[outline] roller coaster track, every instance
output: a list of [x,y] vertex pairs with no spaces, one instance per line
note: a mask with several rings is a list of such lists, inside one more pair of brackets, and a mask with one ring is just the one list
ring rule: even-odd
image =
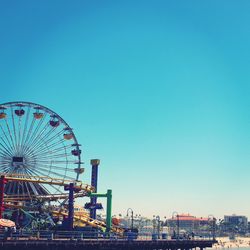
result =
[[[101,229],[103,231],[105,231],[106,227],[106,223],[105,222],[93,219],[86,215],[80,215],[82,216],[74,215],[74,219],[90,226]],[[111,231],[122,236],[124,232],[125,231],[121,228],[114,226],[112,226]],[[68,214],[67,212],[59,211],[53,211],[52,214],[59,216],[68,216]]]
[[[73,182],[74,184],[74,189],[78,191],[74,193],[74,198],[86,196],[91,193],[95,191],[94,187],[88,184],[84,184],[80,181],[68,180],[63,179],[51,178],[47,176],[35,176],[19,175],[21,174],[16,175],[12,174],[13,175],[5,175],[5,179],[9,182],[29,182],[34,183],[54,185],[63,186],[67,186]],[[6,195],[4,198],[4,207],[9,207],[22,208],[22,205],[13,204],[19,201],[24,201],[29,200],[33,198],[37,200],[50,200],[67,199],[69,194],[49,194],[47,195],[35,195],[31,196],[19,195],[20,196],[14,195]],[[74,214],[74,220],[79,221],[85,224],[93,227],[98,228],[105,232],[106,228],[106,223],[102,221],[96,220],[91,218],[87,215],[83,215],[79,216]],[[120,235],[123,235],[124,229],[120,228],[113,225],[110,231]],[[52,215],[63,216],[68,216],[68,212],[58,211],[52,211]]]
[[[27,182],[43,184],[55,185],[62,186],[66,186],[70,184],[70,183],[74,183],[74,188],[80,191],[85,191],[90,193],[95,191],[93,186],[87,184],[83,184],[81,181],[69,180],[55,178],[51,178],[47,176],[37,176],[19,175],[21,174],[16,175],[12,174],[13,175],[5,175],[5,179],[9,182]],[[0,175],[4,175],[5,174],[1,174],[0,172]]]
[[[33,200],[48,201],[54,201],[62,199],[67,199],[69,195],[67,194],[51,194],[47,195],[37,195],[25,196],[19,195],[21,196],[11,195],[5,195],[4,197],[4,201],[7,202],[25,201]],[[83,197],[87,195],[89,193],[84,192],[80,192],[78,193],[74,193],[74,198]]]

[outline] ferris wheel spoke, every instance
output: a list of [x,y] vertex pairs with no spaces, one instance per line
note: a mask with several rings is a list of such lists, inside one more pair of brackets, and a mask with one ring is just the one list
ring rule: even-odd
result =
[[37,142],[37,140],[40,134],[44,133],[49,126],[49,122],[45,123],[43,128],[39,131],[39,130],[41,127],[43,123],[44,122],[47,115],[46,113],[41,120],[39,122],[36,128],[32,134],[29,140],[26,142],[27,148],[31,148],[33,144],[33,143]]
[[[54,141],[54,140],[59,138],[59,136],[61,136],[64,132],[63,128],[62,130],[61,130],[55,134],[51,137],[47,137],[43,140],[47,146],[49,143],[49,142]],[[60,142],[62,140],[63,141],[65,140],[61,139]]]
[[[43,155],[48,156],[54,155],[52,153],[53,148],[59,144],[63,143],[62,142],[58,142],[53,145],[47,146],[48,147],[39,148],[41,149],[34,151],[36,152],[32,152],[34,157],[42,157]],[[65,150],[64,151],[65,153]]]
[[[33,150],[35,151],[39,151],[41,146],[43,145],[42,149],[41,150],[45,148],[45,144],[46,145],[46,149],[47,148],[53,145],[53,144],[50,145],[49,143],[54,141],[54,140],[59,138],[60,135],[64,133],[63,129],[62,131],[61,129],[60,131],[51,137],[50,138],[48,134],[46,138],[46,136],[40,139],[36,145],[35,144]],[[62,142],[65,140],[61,139],[60,142]],[[58,143],[54,143],[55,145]]]
[[24,187],[23,182],[19,182],[17,185],[18,191],[18,195],[22,195],[24,192]]
[[44,169],[37,166],[34,168],[36,169],[32,168],[33,169],[29,168],[29,171],[31,171],[36,174],[36,176],[52,177],[50,175],[50,173],[48,169]]
[[22,131],[21,122],[21,118],[19,115],[18,124],[18,138],[17,142],[18,148],[19,153],[21,153],[21,143],[20,145],[21,139],[21,129]]
[[63,174],[58,172],[54,172],[50,167],[45,165],[40,165],[40,164],[37,166],[35,167],[37,168],[41,171],[45,171],[49,172],[49,175],[52,174],[56,177],[58,177],[58,176],[64,179],[74,179],[71,177],[66,175],[66,171],[65,170]]
[[45,165],[37,164],[36,167],[36,169],[39,169],[40,171],[44,171],[48,173],[48,175],[53,174],[58,177],[58,176],[63,178],[63,179],[67,178],[72,179],[72,177],[67,176],[65,172],[65,174],[63,174],[56,172],[52,171],[51,168],[50,168]]
[[40,148],[35,151],[37,155],[38,154],[46,152],[48,153],[53,152],[51,151],[57,149],[57,146],[62,145],[64,143],[64,139],[60,139],[59,141],[56,141],[53,143]]
[[30,109],[31,109],[29,105],[28,110],[26,116],[24,127],[22,137],[21,144],[23,149],[23,147],[25,138],[28,126],[28,123],[30,115]]
[[9,191],[10,187],[10,183],[7,183],[5,186],[4,193],[8,195],[9,194],[11,193]]
[[[31,187],[34,194],[40,194],[38,193],[42,191],[41,190],[45,192],[42,192],[42,193],[46,192],[44,193],[47,193],[47,191],[42,184],[38,183],[40,184],[29,182],[28,182]],[[36,175],[37,177],[37,173],[30,169],[26,169],[26,174],[31,175],[29,176],[33,176]],[[44,174],[39,174],[42,175]]]
[[16,129],[14,117],[13,107],[11,105],[11,111],[12,123],[14,135],[14,140],[15,144],[14,142],[15,145],[17,154],[19,154],[19,151],[17,143],[17,138]]
[[0,169],[0,172],[3,173],[8,173],[9,171],[9,167],[5,165],[2,165]]
[[10,126],[9,125],[7,119],[4,119],[6,124],[7,129],[12,143],[13,148],[13,152],[16,153],[17,152],[14,141],[13,136],[11,132]]
[[3,164],[5,163],[1,164],[0,171],[1,172],[8,171],[8,173],[11,169],[9,165],[7,164]]
[[0,163],[1,164],[0,169],[3,167],[7,167],[10,168],[9,161],[4,160],[3,159]]
[[2,152],[2,154],[6,156],[7,155],[11,157],[12,157],[12,156],[11,152],[7,151],[9,150],[7,149],[6,148],[0,141],[0,147],[1,145],[0,152]]
[[[50,130],[45,134],[46,135],[41,134],[34,143],[33,145],[29,145],[29,150],[25,152],[28,153],[30,151],[36,151],[37,149],[38,148],[42,146],[44,146],[44,138],[47,138],[50,134],[54,132],[55,128],[54,128]],[[50,125],[49,124],[49,121],[47,125],[48,125],[47,129]]]
[[[25,145],[24,153],[27,153],[29,151],[34,150],[34,146],[32,145],[30,141],[26,141],[25,144]],[[39,135],[42,135],[49,127],[49,122],[46,122],[43,129],[40,131]],[[39,142],[38,138],[37,140],[33,142],[35,144]]]
[[[30,169],[27,171],[33,174],[37,174],[38,172],[40,176],[44,176],[44,172],[39,170],[38,169],[35,173],[33,170]],[[56,190],[57,191],[61,193],[61,190],[60,189],[55,187],[55,186],[51,184],[47,184]]]
[[[31,157],[31,156],[34,157],[37,155],[40,157],[44,155],[55,155],[53,154],[58,153],[62,151],[64,152],[66,151],[67,153],[67,149],[73,148],[72,147],[71,145],[68,145],[64,146],[54,149],[49,150],[47,147],[45,151],[45,148],[43,153],[43,151],[40,152],[39,150],[39,154],[38,153],[37,151],[36,154],[29,152],[29,154],[26,154]],[[72,153],[69,155],[72,156]]]
[[35,122],[35,118],[33,117],[28,130],[26,137],[23,144],[24,145],[23,148],[23,152],[24,154],[27,147],[27,142],[29,139],[33,129]]
[[58,148],[52,149],[49,151],[52,153],[56,153],[62,151],[64,151],[68,149],[72,149],[72,145],[70,144],[68,145],[64,145]]
[[[40,159],[38,160],[51,159],[55,159],[53,158],[57,159],[56,162],[57,160],[58,162],[58,157],[59,159],[63,157],[65,157],[67,158],[62,161],[64,162],[68,162],[69,160],[68,158],[74,159],[71,157],[72,155],[68,153],[63,152],[65,153],[57,154],[44,154],[46,153],[42,154],[36,154],[34,158],[37,160]],[[76,161],[74,160],[70,160],[74,163]]]
[[[9,146],[6,141],[5,141],[3,137],[0,137],[1,140],[3,144],[2,145],[7,152],[11,155],[12,155],[12,150],[13,149],[9,148]],[[4,147],[3,145],[4,143]]]
[[68,169],[64,167],[54,166],[56,165],[50,165],[46,163],[42,162],[43,163],[39,162],[39,164],[43,164],[42,165],[47,167],[48,168],[52,168],[52,169],[64,171],[65,173],[68,172],[74,172],[74,169]]
[[0,169],[5,166],[9,166],[9,163],[6,161],[3,160],[0,162],[1,166],[0,164]]
[[25,173],[25,172],[24,168],[18,168],[15,170],[15,174],[17,174],[17,175],[22,177]]
[[53,185],[50,184],[48,185],[59,193],[63,193],[62,190],[61,190]]
[[10,145],[8,146],[10,150],[10,151],[14,151],[14,148],[12,144],[11,146],[11,143],[6,133],[1,124],[0,123],[0,127],[7,142],[6,144]]
[[19,195],[17,188],[17,182],[13,182],[12,185],[13,193],[17,193],[15,194]]
[[40,186],[44,189],[46,193],[50,194],[49,190],[47,189],[48,188],[44,186],[46,185],[40,184]]
[[36,176],[42,176],[44,175],[39,173],[38,175],[38,172],[40,171],[35,171],[30,168],[26,168],[26,172],[30,177],[34,176],[38,177]]
[[57,164],[61,165],[67,163],[75,164],[75,161],[73,160],[69,160],[61,159],[55,160],[54,158],[46,157],[39,158],[41,157],[37,158],[34,159],[32,158],[27,158],[26,161],[27,165],[31,164],[35,165],[37,163],[43,164],[47,163],[52,164],[56,164],[57,166]]
[[32,168],[28,166],[27,165],[26,171],[30,173],[30,176],[43,176],[48,177],[48,175],[43,173],[36,168],[37,169]]
[[26,192],[23,193],[26,194],[27,193],[30,198],[31,202],[33,199],[33,198],[28,187],[28,186],[27,182],[24,182],[24,184],[26,188]]
[[[58,164],[63,165],[61,164],[69,163],[73,164],[76,162],[74,161],[69,161],[71,160],[65,161],[57,161],[49,159],[47,160],[43,160],[31,161],[27,161],[31,163],[31,164],[34,163],[32,164],[37,163],[41,163],[45,164],[47,163]],[[56,165],[55,167],[57,167]],[[72,170],[73,172],[73,169]]]
[[[60,154],[53,155],[52,154],[53,158],[60,158],[69,156],[73,156],[71,154],[67,153],[64,153]],[[68,162],[68,160],[65,161]],[[64,160],[63,162],[65,162]]]
[[1,162],[0,171],[0,173],[6,170],[7,171],[9,172],[12,168],[11,168],[9,164],[5,162]]
[[8,162],[3,160],[0,162],[1,166],[0,164],[0,169],[3,167],[10,167]]
[[5,193],[7,194],[11,194],[14,192],[10,192],[12,187],[13,187],[13,183],[7,183],[6,187],[5,188]]
[[[46,115],[44,116],[43,116],[42,120],[41,118],[38,124],[32,134],[27,142],[28,145],[31,145],[32,143],[36,138],[38,132],[40,128],[43,123],[43,122],[45,119]],[[48,123],[45,123],[44,129],[46,129],[46,127]],[[44,130],[42,129],[41,129],[40,132]]]
[[31,188],[34,194],[34,195],[38,195],[39,194],[37,186],[35,183],[30,182],[29,185]]

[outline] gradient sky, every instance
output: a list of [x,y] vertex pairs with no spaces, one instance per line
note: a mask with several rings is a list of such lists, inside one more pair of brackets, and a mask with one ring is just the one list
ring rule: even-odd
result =
[[250,14],[250,0],[212,0],[207,1],[183,0],[119,1],[115,0],[43,1],[0,1],[0,63],[1,103],[20,100],[34,102],[48,107],[60,115],[73,127],[78,140],[82,145],[86,171],[83,177],[84,182],[90,183],[90,158],[101,158],[99,177],[99,191],[104,192],[110,187],[113,191],[113,214],[125,213],[130,206],[135,213],[151,217],[157,215],[170,217],[174,211],[206,217],[210,214],[221,217],[225,214],[235,213],[250,216],[249,180],[250,174],[250,69]]

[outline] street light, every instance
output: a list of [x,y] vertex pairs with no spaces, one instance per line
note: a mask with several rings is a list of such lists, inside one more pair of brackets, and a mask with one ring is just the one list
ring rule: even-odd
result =
[[134,218],[133,215],[133,210],[130,208],[128,208],[127,211],[127,217],[129,214],[129,212],[131,212],[131,216],[132,220],[131,227],[133,230],[133,222]]
[[137,227],[139,231],[139,233],[142,229],[142,222],[143,218],[142,218],[141,214],[136,214],[135,219],[136,225],[137,223]]
[[160,239],[160,216],[159,215],[155,216],[156,215],[153,216],[157,222],[157,229],[158,239]]
[[178,212],[174,211],[172,214],[172,220],[174,217],[174,215],[176,215],[177,223],[176,222],[177,226],[177,237],[176,237],[178,241],[179,237],[179,225],[180,227],[179,222],[179,216]]
[[212,235],[214,242],[215,240],[215,226],[216,218],[212,215],[210,214],[208,217],[208,223],[211,218],[212,222]]

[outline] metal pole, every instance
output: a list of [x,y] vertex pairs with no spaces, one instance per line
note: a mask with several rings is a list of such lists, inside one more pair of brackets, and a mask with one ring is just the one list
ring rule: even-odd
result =
[[179,214],[177,214],[177,239],[179,239]]
[[6,181],[5,176],[1,176],[0,181],[0,219],[2,218],[4,209],[4,188]]
[[68,210],[68,230],[72,230],[73,228],[74,211],[74,185],[75,184],[71,183],[69,185],[69,196],[68,207],[69,205]]
[[[100,163],[100,160],[98,159],[92,159],[91,162],[92,167],[91,184],[95,189],[95,193],[97,193],[97,189],[98,175],[98,167]],[[96,209],[97,197],[91,197],[90,201],[91,205],[90,212],[90,216],[92,219],[96,219]]]
[[215,242],[215,222],[216,220],[213,216],[213,239]]
[[157,224],[157,229],[158,239],[160,239],[160,216],[156,216]]
[[133,212],[133,211],[134,210],[131,210],[132,221],[132,225],[131,226],[133,230],[134,221]]
[[106,232],[110,232],[112,224],[112,217],[111,219],[112,215],[111,216],[112,212],[112,190],[107,190],[107,208],[106,223]]
[[127,211],[127,217],[129,215],[129,211],[131,211],[131,220],[132,218],[131,225],[131,229],[133,229],[134,220],[133,211],[131,208],[128,208]]
[[[212,237],[214,241],[215,239],[215,226],[216,218],[212,215],[208,215],[208,222],[210,233],[211,235],[212,233]],[[210,223],[211,219],[212,221],[212,226]]]

